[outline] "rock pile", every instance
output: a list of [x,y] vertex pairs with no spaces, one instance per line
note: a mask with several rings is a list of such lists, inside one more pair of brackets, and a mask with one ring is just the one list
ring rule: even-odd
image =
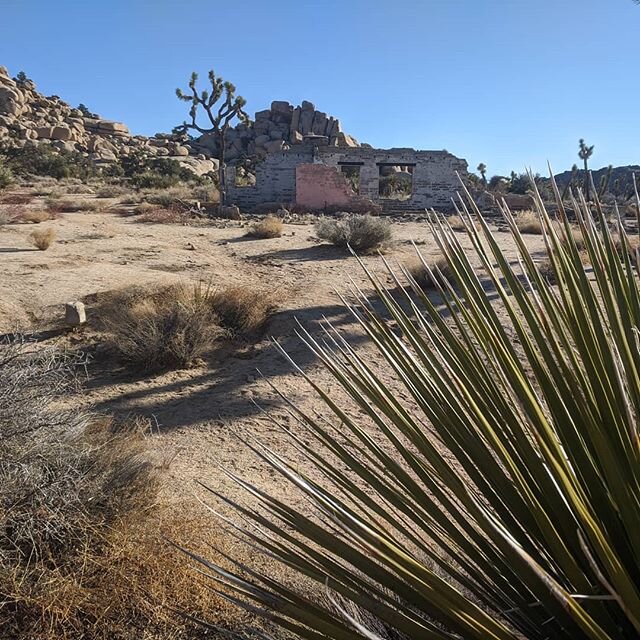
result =
[[[56,96],[46,97],[38,93],[33,81],[12,79],[5,67],[0,66],[0,148],[21,148],[27,146],[50,145],[55,149],[80,152],[98,165],[107,165],[134,154],[150,158],[172,158],[198,175],[215,171],[218,166],[218,152],[216,138],[210,134],[205,134],[196,139],[170,134],[157,134],[153,137],[131,135],[126,125],[99,117],[69,105]],[[288,149],[295,145],[311,142],[320,146],[352,147],[359,146],[358,141],[342,131],[340,121],[315,108],[308,100],[296,107],[285,101],[273,101],[269,109],[256,112],[254,122],[239,124],[227,132],[225,161],[232,164],[242,159],[261,160],[268,154]]]
[[98,165],[107,165],[135,153],[147,158],[162,157],[173,158],[199,176],[216,170],[218,161],[201,154],[190,155],[190,150],[167,136],[148,137],[131,135],[126,125],[97,117],[86,117],[82,111],[72,107],[56,96],[45,97],[37,91],[33,82],[29,80],[21,82],[11,79],[5,67],[0,66],[0,146],[6,148],[21,148],[27,146],[50,145],[55,149],[78,152],[86,156]]
[[[268,154],[288,149],[292,146],[309,142],[322,146],[355,147],[360,145],[354,138],[342,131],[340,121],[315,108],[311,102],[303,101],[301,105],[296,107],[285,101],[272,101],[270,109],[256,112],[254,122],[247,125],[241,123],[227,132],[225,158],[228,163],[243,157],[263,158]],[[202,153],[217,155],[217,141],[211,134],[205,134],[195,140],[190,141],[190,148]]]

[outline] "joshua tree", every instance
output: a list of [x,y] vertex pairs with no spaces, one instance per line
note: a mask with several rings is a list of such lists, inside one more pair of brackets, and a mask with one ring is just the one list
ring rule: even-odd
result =
[[585,143],[584,139],[579,139],[579,151],[578,156],[583,160],[585,173],[584,180],[584,191],[586,200],[589,201],[589,184],[590,180],[588,172],[588,160],[593,153],[594,145],[588,146]]
[[[224,159],[226,134],[231,122],[236,118],[245,123],[250,121],[243,109],[246,103],[244,98],[235,94],[236,89],[233,84],[215,75],[214,70],[209,70],[208,75],[212,90],[203,90],[199,92],[196,87],[198,76],[196,72],[192,72],[189,84],[189,92],[184,92],[178,88],[175,93],[179,99],[192,104],[189,113],[191,121],[186,121],[180,126],[176,127],[173,131],[185,133],[190,130],[194,130],[200,133],[213,135],[216,143],[217,155],[219,162],[219,179],[220,201],[224,205],[226,201],[225,176],[225,163]],[[203,109],[211,126],[203,127],[196,123],[199,106]]]
[[486,188],[487,184],[486,175],[487,168],[485,164],[484,163],[480,163],[477,167],[477,171],[481,174],[483,184]]

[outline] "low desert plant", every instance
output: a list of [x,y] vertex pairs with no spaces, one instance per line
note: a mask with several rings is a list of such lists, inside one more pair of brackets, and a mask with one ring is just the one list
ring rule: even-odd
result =
[[14,181],[14,177],[10,169],[6,166],[0,162],[0,191],[4,190],[11,185]]
[[272,291],[255,289],[244,286],[233,286],[212,291],[209,302],[217,317],[221,327],[231,336],[245,338],[259,334],[263,329],[278,305],[277,297]]
[[30,194],[20,193],[11,193],[5,195],[0,198],[0,204],[5,205],[25,205],[30,203],[33,199],[33,195],[29,193]]
[[169,206],[165,207],[146,203],[142,203],[135,208],[136,222],[159,224],[175,224],[188,225],[194,222],[194,217],[192,216],[182,208],[178,206]]
[[350,247],[357,253],[367,253],[383,247],[389,243],[392,237],[391,225],[388,220],[368,215],[350,215],[340,219],[321,218],[315,225],[316,234],[321,239],[341,247]]
[[129,287],[103,295],[99,314],[103,319],[109,342],[123,361],[135,368],[145,371],[186,368],[195,365],[216,340],[224,333],[219,324],[218,317],[211,303],[212,291],[208,286],[202,284],[197,286],[175,285],[148,287]]
[[103,208],[105,205],[99,201],[93,200],[74,200],[54,197],[46,199],[47,210],[54,212],[59,212],[68,213],[84,211],[97,211]]
[[179,202],[182,202],[190,200],[192,195],[192,189],[185,185],[162,189],[154,189],[143,191],[144,200],[151,204],[165,207],[169,207]]
[[[367,299],[360,287],[348,306],[371,343],[364,351],[350,345],[341,331],[330,326],[321,338],[301,331],[302,339],[331,375],[331,384],[298,369],[325,405],[324,415],[288,404],[294,418],[281,425],[304,463],[295,462],[249,435],[251,450],[289,487],[264,488],[232,471],[228,474],[252,495],[250,507],[241,499],[225,501],[239,512],[236,528],[254,555],[260,548],[271,562],[279,560],[289,573],[282,579],[275,566],[205,563],[216,584],[246,606],[300,638],[379,638],[343,608],[327,606],[317,595],[327,591],[335,603],[343,599],[381,621],[393,637],[480,640],[622,640],[640,636],[640,448],[637,441],[640,410],[640,361],[637,344],[640,321],[640,279],[626,251],[621,262],[599,203],[592,212],[584,199],[572,203],[593,269],[587,274],[575,244],[563,243],[533,184],[539,222],[559,287],[549,288],[511,213],[501,204],[519,259],[506,255],[469,195],[459,207],[476,215],[481,229],[468,225],[472,255],[449,228],[434,227],[434,237],[455,276],[457,287],[444,298],[445,312],[424,294],[409,292],[401,300],[371,271],[366,274],[382,306]],[[561,215],[564,207],[554,184]]]
[[445,286],[447,282],[453,284],[454,280],[454,275],[445,257],[441,256],[432,262],[418,258],[413,259],[405,265],[406,272],[410,275],[415,284],[422,289],[434,289],[440,286]]
[[60,216],[58,212],[54,210],[32,209],[27,209],[26,207],[18,206],[12,217],[13,222],[18,223],[25,223],[38,224],[46,221],[58,219]]
[[280,237],[282,234],[284,226],[282,220],[274,216],[267,216],[261,221],[253,224],[248,228],[247,235],[255,238],[264,239]]
[[96,198],[116,198],[130,194],[129,193],[129,189],[121,185],[112,184],[99,187],[95,192]]
[[57,234],[53,228],[49,228],[45,229],[36,229],[28,236],[31,242],[38,250],[43,251],[47,250],[54,242]]
[[464,221],[460,215],[452,215],[447,218],[447,223],[449,227],[455,231],[465,231],[465,226]]
[[526,234],[542,234],[542,230],[543,228],[538,215],[536,212],[529,210],[521,211],[515,214],[515,219],[519,232]]
[[206,613],[219,619],[219,602],[161,537],[169,538],[178,544],[200,545],[207,524],[202,516],[188,508],[169,511],[158,501],[163,459],[156,460],[150,448],[149,422],[137,418],[122,422],[63,407],[80,388],[75,374],[84,363],[81,357],[54,348],[14,341],[0,343],[0,636],[4,638],[40,638],[50,640],[116,638],[201,638],[200,631],[174,611],[198,617]]

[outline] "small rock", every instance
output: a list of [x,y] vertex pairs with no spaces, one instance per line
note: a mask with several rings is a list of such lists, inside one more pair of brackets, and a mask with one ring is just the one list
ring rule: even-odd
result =
[[195,251],[196,249],[195,245],[193,243],[189,242],[186,246],[186,249],[191,251]]
[[67,325],[74,326],[78,326],[86,323],[86,314],[85,305],[81,302],[65,303],[65,321]]

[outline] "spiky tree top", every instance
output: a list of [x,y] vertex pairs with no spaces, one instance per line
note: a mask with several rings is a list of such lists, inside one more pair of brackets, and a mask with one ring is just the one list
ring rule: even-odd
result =
[[589,159],[593,153],[594,145],[589,146],[585,143],[584,139],[579,139],[579,150],[578,154],[580,158],[584,161]]
[[[185,92],[178,88],[175,93],[179,99],[192,104],[189,113],[192,122],[185,121],[178,129],[184,132],[190,129],[203,133],[212,133],[219,134],[227,129],[233,119],[237,117],[242,123],[249,123],[249,118],[243,109],[247,102],[243,97],[235,95],[236,88],[231,82],[225,81],[220,77],[216,77],[214,70],[209,70],[208,75],[212,90],[203,90],[199,92],[196,86],[199,74],[192,72],[189,84],[189,91]],[[209,128],[202,127],[196,122],[200,106],[204,110],[211,124]]]

